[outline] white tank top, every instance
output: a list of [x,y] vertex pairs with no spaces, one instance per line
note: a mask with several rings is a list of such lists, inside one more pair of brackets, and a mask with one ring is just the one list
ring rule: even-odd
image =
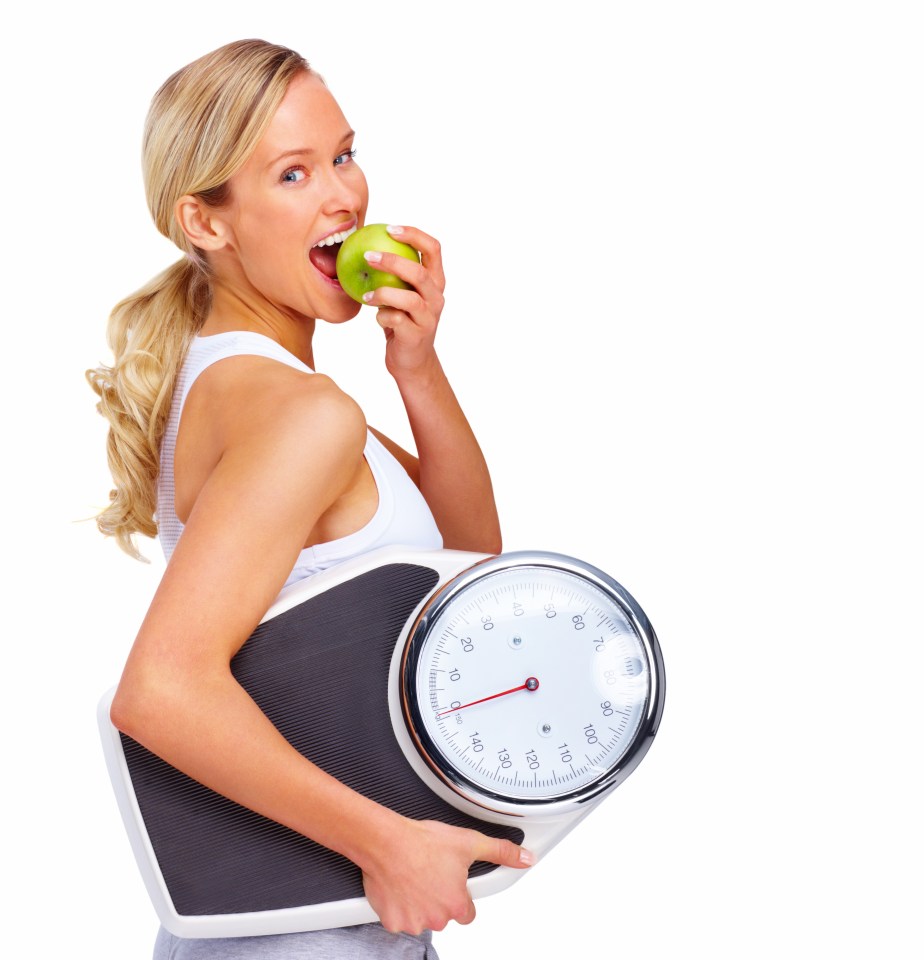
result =
[[[402,466],[371,432],[367,432],[364,456],[372,472],[378,492],[378,507],[372,519],[358,531],[345,537],[303,549],[284,587],[342,562],[382,546],[399,545],[428,549],[441,549],[443,540],[425,500]],[[159,539],[168,561],[184,528],[175,511],[174,460],[176,441],[182,410],[189,391],[198,376],[213,363],[231,356],[254,355],[272,359],[307,373],[315,372],[270,338],[258,333],[237,331],[194,338],[179,374],[161,447],[156,516]]]

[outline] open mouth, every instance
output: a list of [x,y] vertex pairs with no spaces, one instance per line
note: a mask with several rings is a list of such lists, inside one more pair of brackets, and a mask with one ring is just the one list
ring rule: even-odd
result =
[[355,225],[341,232],[332,233],[320,241],[309,250],[309,260],[318,270],[330,280],[337,281],[336,263],[337,255],[344,240],[357,230]]

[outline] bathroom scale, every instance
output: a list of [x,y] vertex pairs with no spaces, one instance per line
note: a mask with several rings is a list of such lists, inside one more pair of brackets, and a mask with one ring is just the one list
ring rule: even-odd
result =
[[[626,589],[602,570],[575,558],[541,550],[489,555],[459,551],[384,547],[286,588],[231,662],[233,675],[296,750],[354,789],[410,818],[439,820],[524,844],[540,859],[636,769],[657,732],[664,705],[665,675],[660,646],[647,616]],[[150,899],[165,929],[180,937],[230,937],[295,932],[372,922],[378,918],[364,897],[360,869],[348,859],[206,788],[117,730],[108,718],[115,687],[100,700],[98,716],[107,765],[124,823]],[[478,861],[469,871],[469,890],[474,899],[502,891],[529,872]]]

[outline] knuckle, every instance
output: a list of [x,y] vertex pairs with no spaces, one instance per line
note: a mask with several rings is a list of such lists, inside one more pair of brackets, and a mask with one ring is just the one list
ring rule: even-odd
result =
[[465,905],[463,910],[456,914],[456,922],[465,925],[472,923],[475,918],[475,911],[474,904],[469,900]]
[[516,858],[516,845],[507,840],[499,839],[497,842],[497,853],[499,861],[507,862]]
[[408,280],[415,288],[424,282],[426,278],[426,269],[419,263],[401,258],[406,266],[406,276],[410,279]]

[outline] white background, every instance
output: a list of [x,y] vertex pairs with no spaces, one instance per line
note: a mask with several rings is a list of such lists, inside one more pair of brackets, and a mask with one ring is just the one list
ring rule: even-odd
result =
[[[369,220],[416,223],[442,240],[450,286],[439,340],[442,357],[491,463],[508,549],[534,547],[572,554],[604,568],[636,595],[659,632],[668,672],[667,706],[658,740],[634,776],[513,889],[480,902],[477,922],[437,935],[443,960],[523,954],[645,957],[910,956],[920,948],[920,806],[921,546],[922,96],[922,33],[915,3],[873,2],[428,3],[37,3],[32,14],[4,12],[3,280],[6,610],[3,722],[7,816],[3,860],[14,891],[6,929],[30,937],[30,955],[64,958],[83,946],[97,959],[148,957],[156,924],[117,817],[94,725],[97,699],[115,680],[163,566],[153,543],[148,567],[129,560],[85,522],[107,498],[104,433],[82,371],[108,358],[103,331],[110,306],[175,258],[148,220],[139,172],[140,132],[150,96],[171,71],[228,40],[256,36],[298,48],[326,78],[353,126],[372,193]],[[346,327],[318,332],[316,362],[362,402],[372,423],[408,443],[371,309]]]

